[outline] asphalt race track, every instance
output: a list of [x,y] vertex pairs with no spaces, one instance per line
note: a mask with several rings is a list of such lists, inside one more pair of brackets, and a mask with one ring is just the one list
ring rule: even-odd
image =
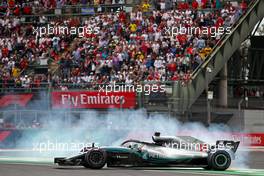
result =
[[94,170],[86,169],[82,167],[60,167],[53,164],[49,162],[43,162],[23,160],[7,160],[2,156],[0,156],[0,176],[88,176],[150,176],[187,176],[206,175],[211,176],[216,175],[221,176],[232,175],[247,176],[245,175],[254,176],[264,176],[264,151],[259,151],[257,152],[250,152],[248,164],[250,168],[246,169],[242,169],[232,168],[229,170],[223,172],[219,171],[206,171],[202,169],[198,168],[104,168],[101,170]]

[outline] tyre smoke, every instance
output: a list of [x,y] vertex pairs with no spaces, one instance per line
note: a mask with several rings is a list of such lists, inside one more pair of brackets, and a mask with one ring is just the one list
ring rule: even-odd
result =
[[[27,147],[35,152],[25,153],[25,152],[18,154],[22,156],[42,158],[50,158],[51,160],[55,157],[76,155],[84,146],[91,146],[93,142],[96,146],[120,145],[124,140],[131,139],[137,139],[152,142],[151,136],[156,132],[161,132],[161,135],[172,136],[183,135],[192,136],[210,144],[215,144],[216,140],[226,139],[224,140],[232,140],[232,136],[230,134],[232,131],[229,127],[223,124],[212,124],[211,126],[207,127],[200,123],[193,122],[183,123],[174,118],[167,115],[157,113],[148,115],[144,109],[138,110],[112,110],[106,113],[94,111],[83,111],[80,116],[76,116],[72,111],[53,111],[49,113],[49,117],[43,118],[41,122],[43,130],[35,130],[31,133],[25,133],[18,142],[16,147],[19,149]],[[233,165],[236,168],[247,168],[246,157],[248,154],[247,152],[238,150],[236,159]]]

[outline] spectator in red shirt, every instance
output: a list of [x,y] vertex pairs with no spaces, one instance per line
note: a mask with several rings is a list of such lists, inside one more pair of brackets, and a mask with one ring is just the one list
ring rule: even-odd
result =
[[180,76],[176,71],[171,79],[171,81],[179,81],[180,80]]
[[9,53],[9,51],[7,47],[5,46],[6,47],[2,48],[2,55],[3,57],[7,57]]
[[39,76],[35,78],[33,87],[40,87],[41,83],[41,77]]
[[144,55],[147,55],[148,48],[149,48],[147,44],[145,43],[147,42],[142,42],[141,49],[143,51]]
[[192,8],[196,10],[197,8],[198,10],[199,5],[197,1],[195,0],[193,0],[192,4]]
[[54,0],[49,0],[50,2],[51,9],[52,8],[56,8],[56,1]]
[[240,5],[241,8],[243,12],[245,12],[247,8],[247,2],[246,4],[245,0],[242,0],[241,4]]
[[201,1],[202,5],[202,7],[204,10],[207,6],[207,0],[203,0]]
[[179,4],[178,9],[181,10],[185,10],[189,8],[189,4],[187,2],[183,2]]
[[15,6],[15,0],[9,0],[8,3],[9,8],[14,8]]
[[154,79],[154,75],[153,74],[149,74],[147,78],[148,81],[153,81]]
[[15,7],[13,11],[13,13],[15,16],[19,16],[20,14],[20,8],[19,7]]
[[121,23],[125,23],[126,19],[126,13],[123,11],[121,11],[119,15],[119,20]]
[[26,69],[27,68],[29,63],[28,62],[26,58],[23,58],[20,63],[20,68],[22,69]]
[[217,18],[216,25],[215,24],[216,28],[218,28],[222,26],[223,26],[224,22],[223,18],[220,16]]
[[23,9],[23,13],[26,15],[30,15],[31,13],[31,7],[29,6],[25,6]]
[[171,72],[175,72],[177,69],[177,65],[174,63],[170,63],[172,64],[168,64],[168,70]]
[[192,55],[193,53],[193,48],[191,44],[186,50],[187,52],[187,54]]
[[185,73],[182,79],[183,79],[182,82],[183,80],[182,84],[185,85],[191,80],[191,74],[189,69],[186,74]]
[[70,0],[72,5],[76,5],[79,1],[80,0]]

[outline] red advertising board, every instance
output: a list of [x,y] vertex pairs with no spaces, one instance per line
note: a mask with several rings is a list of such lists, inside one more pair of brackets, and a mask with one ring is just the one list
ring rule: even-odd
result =
[[135,108],[136,104],[136,93],[134,92],[107,92],[109,93],[104,92],[94,91],[90,92],[90,91],[66,92],[62,91],[64,92],[52,92],[52,107],[55,108],[72,108],[93,109],[120,108]]
[[32,98],[33,96],[33,94],[11,94],[9,95],[5,95],[1,97],[0,98],[0,108],[2,108],[7,107],[7,106],[16,104],[22,106],[20,107],[25,107]]
[[264,146],[264,133],[233,133],[232,136],[233,140],[239,141],[245,146],[252,146],[256,147],[260,146]]

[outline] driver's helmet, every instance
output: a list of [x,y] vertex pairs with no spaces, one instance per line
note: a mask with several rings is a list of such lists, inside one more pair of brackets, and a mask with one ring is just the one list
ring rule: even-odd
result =
[[138,149],[139,145],[137,144],[133,144],[132,147],[134,149]]

